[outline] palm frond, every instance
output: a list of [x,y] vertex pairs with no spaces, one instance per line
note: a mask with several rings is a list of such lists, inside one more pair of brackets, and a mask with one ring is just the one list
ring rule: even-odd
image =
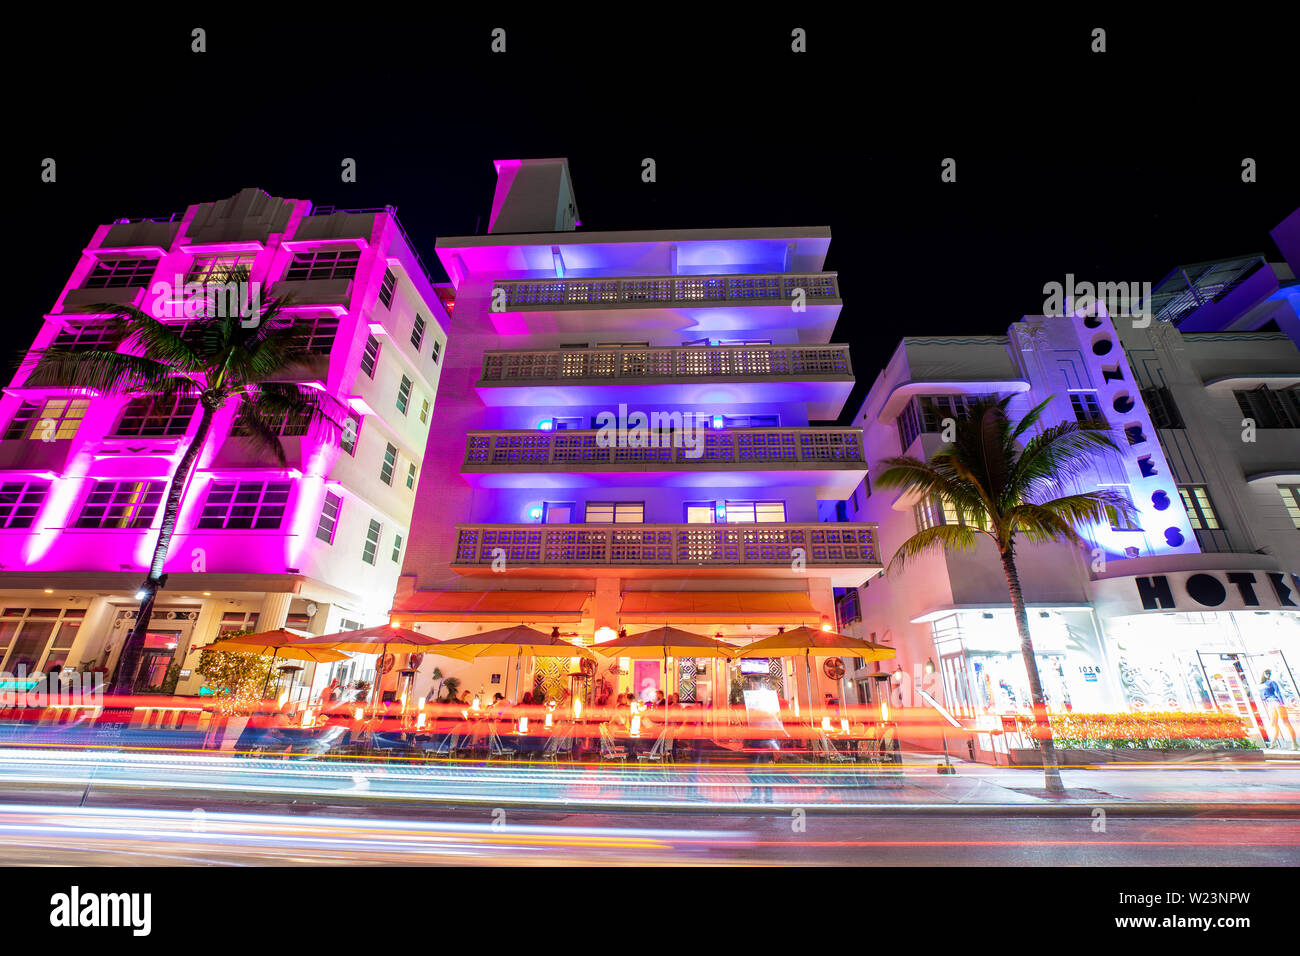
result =
[[1010,504],[1017,500],[1031,500],[1062,489],[1066,482],[1088,472],[1095,464],[1096,457],[1103,452],[1119,452],[1119,448],[1108,427],[1087,423],[1063,422],[1044,429],[1027,443],[1016,462],[1007,490]]
[[941,524],[919,531],[900,544],[886,569],[886,574],[902,569],[910,562],[933,550],[940,548],[949,551],[968,551],[974,548],[978,539],[977,535],[983,533],[967,525],[955,524]]
[[33,351],[23,364],[32,366],[24,384],[33,387],[65,387],[90,389],[102,395],[121,395],[139,393],[170,395],[178,392],[191,393],[196,387],[193,381],[177,373],[172,366],[153,358],[108,350],[77,350],[49,348]]

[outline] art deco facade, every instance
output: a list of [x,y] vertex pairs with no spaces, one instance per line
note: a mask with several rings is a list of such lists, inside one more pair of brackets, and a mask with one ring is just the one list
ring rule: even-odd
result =
[[[438,450],[421,491],[394,618],[441,637],[484,627],[528,623],[588,643],[666,623],[743,643],[785,626],[833,620],[833,587],[856,587],[879,570],[872,524],[827,525],[818,521],[818,502],[843,498],[865,477],[861,430],[812,424],[837,417],[854,381],[848,346],[830,341],[842,305],[836,275],[823,270],[830,231],[818,227],[616,232],[577,232],[578,215],[566,160],[498,161],[498,182],[487,235],[440,239],[436,248],[456,290],[450,345],[429,446]],[[672,661],[667,676],[653,660],[591,675],[615,691],[660,686],[698,700],[711,700],[725,676],[702,662]],[[442,671],[462,677],[469,689],[501,690],[503,662],[464,665],[439,661]],[[568,693],[569,662],[539,662],[524,683]],[[785,663],[774,660],[764,680],[788,696],[793,691]]]
[[[96,228],[32,346],[99,347],[107,341],[106,315],[84,311],[89,305],[129,303],[157,315],[181,314],[163,302],[178,275],[189,283],[243,265],[266,297],[294,294],[287,313],[319,360],[304,377],[340,401],[353,427],[325,441],[284,425],[285,467],[239,436],[237,403],[220,412],[185,496],[148,639],[144,684],[159,687],[172,664],[179,665],[178,692],[199,692],[193,650],[223,631],[289,625],[316,633],[385,621],[406,547],[445,343],[447,313],[391,209],[343,211],[245,189],[228,200],[196,204],[165,220],[121,220]],[[134,618],[136,590],[149,563],[161,520],[160,499],[199,422],[193,403],[165,403],[27,386],[20,370],[0,399],[0,586],[0,669],[37,671],[96,664],[112,668]]]

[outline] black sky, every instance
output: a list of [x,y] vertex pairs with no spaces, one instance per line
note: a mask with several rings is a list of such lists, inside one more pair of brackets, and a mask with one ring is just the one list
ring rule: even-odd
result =
[[[13,287],[8,351],[27,346],[96,225],[116,218],[164,215],[250,187],[347,208],[392,204],[431,269],[436,236],[472,233],[491,205],[494,158],[568,156],[585,230],[829,224],[833,236],[827,268],[838,271],[845,305],[834,340],[850,342],[859,382],[848,415],[903,334],[1001,333],[1022,314],[1042,310],[1042,284],[1074,275],[1104,281],[1158,280],[1175,264],[1257,251],[1278,258],[1267,232],[1300,203],[1300,164],[1294,148],[1294,24],[1260,18],[1226,25],[1193,17],[1139,23],[1131,15],[952,16],[930,8],[908,18],[763,13],[742,7],[731,17],[606,5],[588,22],[580,8],[528,18],[497,7],[476,20],[378,7],[371,22],[340,9],[332,22],[253,24],[222,17],[34,23],[11,34],[13,197],[24,225],[24,282]],[[190,29],[207,27],[209,53],[190,53]],[[58,160],[58,182],[40,183],[40,162],[47,155]],[[790,53],[790,29],[808,30],[808,54]],[[357,159],[358,183],[340,182],[341,158]],[[1091,29],[1107,28],[1107,53],[1090,53]],[[1241,183],[1242,157],[1257,159],[1259,182]],[[490,53],[490,31],[507,29],[507,54]],[[957,183],[940,182],[940,161],[957,159]],[[658,182],[641,182],[642,158],[656,159]]]

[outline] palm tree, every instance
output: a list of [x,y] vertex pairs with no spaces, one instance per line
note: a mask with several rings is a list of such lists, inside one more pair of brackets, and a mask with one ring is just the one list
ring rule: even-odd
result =
[[148,397],[157,400],[194,399],[201,411],[199,426],[172,474],[164,504],[163,517],[147,577],[139,591],[139,613],[123,648],[110,694],[133,694],[135,673],[141,659],[155,596],[166,583],[165,565],[185,489],[208,438],[215,414],[232,401],[238,400],[238,433],[266,451],[280,465],[287,463],[280,434],[304,434],[313,430],[341,428],[333,416],[339,405],[320,390],[292,380],[320,359],[305,346],[291,319],[281,313],[290,300],[268,298],[251,314],[240,316],[240,309],[218,307],[230,288],[249,289],[247,269],[238,268],[213,279],[193,311],[202,313],[184,323],[166,323],[133,306],[110,304],[86,306],[82,311],[111,315],[116,345],[97,349],[48,349],[34,351],[22,364],[31,370],[27,386],[82,388],[104,397]]
[[973,550],[983,534],[994,542],[1004,571],[1031,692],[1035,726],[1040,745],[1046,789],[1063,792],[1016,561],[1017,536],[1038,544],[1061,540],[1083,544],[1076,527],[1135,513],[1129,498],[1115,491],[1070,491],[1073,481],[1088,472],[1098,455],[1119,450],[1106,425],[1071,421],[1041,428],[1022,447],[1020,437],[1039,424],[1050,399],[1038,404],[1014,425],[1006,414],[1009,398],[978,401],[955,424],[955,439],[926,461],[906,456],[886,459],[877,486],[903,489],[944,505],[957,516],[957,523],[944,523],[919,531],[900,545],[886,570],[891,572],[934,548],[956,551]]

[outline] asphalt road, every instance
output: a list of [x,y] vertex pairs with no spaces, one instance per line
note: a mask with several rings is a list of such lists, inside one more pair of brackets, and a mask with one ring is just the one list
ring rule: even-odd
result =
[[791,814],[616,813],[443,807],[367,808],[363,817],[356,806],[288,805],[251,811],[245,802],[204,799],[204,810],[162,798],[143,809],[127,794],[116,794],[109,805],[84,806],[0,805],[0,864],[45,866],[106,865],[662,865],[1187,866],[1294,866],[1300,863],[1300,820],[1290,818],[1136,817],[1108,816],[1102,833],[1092,815],[1052,816],[965,814]]

